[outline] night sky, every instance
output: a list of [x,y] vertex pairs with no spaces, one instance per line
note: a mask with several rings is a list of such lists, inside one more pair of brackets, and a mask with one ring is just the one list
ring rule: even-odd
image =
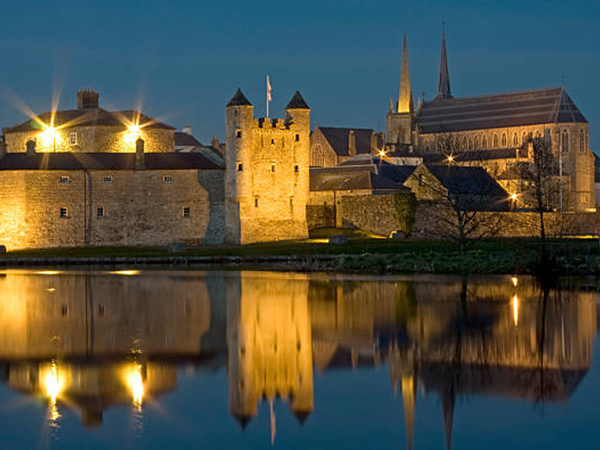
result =
[[313,125],[384,128],[389,97],[398,95],[402,33],[407,32],[414,95],[425,91],[427,99],[436,93],[442,23],[446,22],[452,93],[457,97],[562,85],[563,79],[569,93],[591,124],[591,147],[600,150],[600,8],[595,1],[414,1],[305,0],[300,2],[270,1],[126,1],[4,1],[0,2],[0,127],[11,126],[27,118],[18,106],[21,101],[37,113],[51,108],[53,93],[60,93],[60,109],[76,108],[75,93],[81,87],[93,88],[101,92],[101,106],[107,109],[134,109],[141,101],[145,112],[179,128],[189,124],[202,142],[224,135],[224,106],[239,85],[256,107],[256,115],[264,115],[265,77],[269,73],[274,90],[271,116],[282,116],[282,109],[295,90],[300,90],[313,110]]

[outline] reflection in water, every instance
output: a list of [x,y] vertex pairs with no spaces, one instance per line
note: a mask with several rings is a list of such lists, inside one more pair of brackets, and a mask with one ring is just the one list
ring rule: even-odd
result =
[[531,281],[508,277],[467,281],[445,277],[364,279],[268,273],[158,272],[121,271],[110,273],[38,272],[8,272],[0,278],[0,363],[4,367],[5,381],[13,389],[47,398],[50,425],[59,427],[61,407],[79,411],[84,426],[100,426],[105,410],[115,405],[129,405],[139,419],[145,404],[177,388],[177,367],[190,364],[222,367],[226,360],[230,412],[243,428],[257,415],[262,400],[269,405],[272,443],[277,433],[273,402],[285,402],[301,424],[319,404],[313,393],[313,367],[321,374],[333,369],[352,370],[384,364],[389,371],[392,391],[401,393],[408,448],[412,448],[419,387],[426,393],[433,392],[441,399],[440,419],[444,422],[447,449],[451,447],[455,403],[459,397],[485,394],[542,402],[567,401],[591,366],[592,347],[596,336],[596,294],[572,290],[540,291]]

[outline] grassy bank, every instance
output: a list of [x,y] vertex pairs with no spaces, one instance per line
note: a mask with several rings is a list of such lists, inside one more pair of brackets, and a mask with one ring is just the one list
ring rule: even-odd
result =
[[[467,252],[461,256],[453,242],[439,240],[395,240],[375,238],[356,233],[350,235],[347,243],[338,245],[330,244],[321,236],[305,241],[297,241],[241,246],[213,246],[190,248],[184,252],[174,253],[167,248],[114,247],[68,248],[14,251],[0,256],[0,263],[6,267],[35,265],[108,264],[216,265],[222,267],[247,267],[265,269],[304,270],[330,270],[344,272],[377,273],[437,273],[460,274],[493,274],[532,273],[537,268],[540,245],[538,240],[530,238],[485,240],[473,243]],[[572,275],[600,275],[600,247],[597,239],[565,239],[549,241],[550,253],[557,273]]]

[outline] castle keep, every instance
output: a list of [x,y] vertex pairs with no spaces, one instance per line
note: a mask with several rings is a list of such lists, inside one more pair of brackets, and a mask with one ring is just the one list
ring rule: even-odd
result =
[[244,244],[255,242],[307,238],[306,207],[309,191],[310,109],[300,94],[296,93],[286,107],[285,119],[254,118],[253,106],[239,89],[226,107],[226,167],[225,186],[226,208],[226,242]]

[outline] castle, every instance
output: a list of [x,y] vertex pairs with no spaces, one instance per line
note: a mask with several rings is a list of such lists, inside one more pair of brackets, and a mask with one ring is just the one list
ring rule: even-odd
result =
[[[45,112],[13,127],[4,128],[0,146],[0,243],[8,249],[93,246],[143,246],[239,244],[308,238],[311,228],[354,227],[383,235],[406,231],[396,213],[392,196],[414,194],[419,201],[437,200],[420,187],[427,176],[450,195],[463,195],[483,201],[477,210],[490,211],[526,210],[531,183],[520,176],[520,168],[533,164],[532,137],[545,141],[558,162],[555,178],[561,192],[559,212],[596,212],[595,158],[589,147],[589,124],[563,87],[456,99],[451,93],[445,37],[443,33],[438,92],[433,100],[420,99],[415,108],[412,92],[406,38],[404,38],[398,101],[390,101],[385,133],[364,129],[318,127],[310,131],[310,108],[298,91],[286,106],[284,118],[255,118],[253,105],[238,88],[226,107],[226,137],[224,146],[215,138],[209,147],[196,140],[188,127],[181,132],[138,111],[107,111],[100,107],[100,94],[86,88],[77,93],[77,109]],[[584,233],[594,232],[595,226],[587,215]],[[523,235],[506,227],[505,235]]]

